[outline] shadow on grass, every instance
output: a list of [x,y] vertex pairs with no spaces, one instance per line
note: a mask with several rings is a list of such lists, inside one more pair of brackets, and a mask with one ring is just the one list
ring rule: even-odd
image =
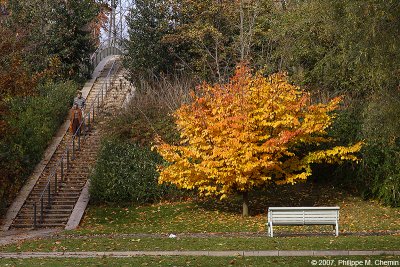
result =
[[[334,206],[343,200],[352,193],[347,192],[328,183],[317,183],[312,181],[308,181],[303,183],[299,183],[294,185],[272,185],[266,189],[253,191],[249,193],[249,210],[250,216],[264,215],[267,213],[268,207],[277,207],[324,206]],[[198,198],[195,203],[200,207],[206,210],[215,210],[237,214],[241,214],[243,202],[242,201],[242,196],[236,195],[224,200],[220,200],[217,198]]]

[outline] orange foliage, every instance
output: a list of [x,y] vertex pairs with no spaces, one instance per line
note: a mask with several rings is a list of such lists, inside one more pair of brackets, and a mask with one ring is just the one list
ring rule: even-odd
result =
[[3,117],[8,111],[5,101],[8,97],[15,96],[25,96],[34,94],[38,76],[30,74],[22,59],[24,46],[25,46],[23,34],[20,32],[15,33],[4,27],[0,27],[0,36],[7,36],[7,38],[0,39],[0,138],[4,133],[5,129],[7,128]]
[[100,11],[90,25],[90,28],[92,32],[93,39],[96,40],[96,45],[99,45],[99,42],[102,28],[106,30],[106,25],[108,21],[108,13],[109,13],[111,9],[110,8],[107,4],[99,4],[100,6]]
[[218,195],[222,198],[233,192],[246,192],[255,187],[265,186],[272,182],[280,184],[291,183],[307,179],[311,174],[311,164],[324,162],[337,163],[346,160],[358,161],[354,154],[361,149],[361,142],[348,147],[338,146],[329,149],[323,148],[332,141],[327,135],[326,129],[332,124],[334,117],[332,112],[338,108],[340,98],[333,99],[327,104],[311,104],[309,94],[288,82],[285,74],[279,73],[266,78],[258,74],[253,76],[247,66],[240,66],[229,83],[212,86],[205,84],[199,86],[200,96],[192,95],[194,99],[191,104],[185,105],[175,112],[175,116],[181,139],[180,145],[170,145],[158,140],[157,150],[170,164],[165,167],[160,167],[160,183],[168,182],[187,189],[198,189],[201,194],[210,195]]

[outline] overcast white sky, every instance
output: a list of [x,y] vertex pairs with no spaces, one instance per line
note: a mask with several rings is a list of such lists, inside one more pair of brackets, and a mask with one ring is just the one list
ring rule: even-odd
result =
[[[134,3],[134,0],[117,0],[116,19],[116,21],[117,33],[123,32],[122,36],[124,38],[127,38],[127,28],[125,16],[128,14],[130,7],[132,7]],[[108,32],[103,31],[102,35],[102,39],[104,40],[108,38]],[[111,1],[109,0],[108,2],[110,5]],[[121,36],[117,36],[120,37],[122,37]]]

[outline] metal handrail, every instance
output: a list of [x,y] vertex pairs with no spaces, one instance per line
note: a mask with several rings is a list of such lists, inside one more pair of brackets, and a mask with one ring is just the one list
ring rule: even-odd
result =
[[[45,187],[40,194],[39,200],[34,202],[33,207],[34,218],[33,225],[35,229],[38,224],[37,216],[38,202],[40,205],[40,217],[39,224],[43,224],[43,218],[45,199],[47,196],[47,207],[51,207],[52,197],[51,193],[52,189],[52,180],[54,179],[53,187],[54,185],[53,195],[55,195],[62,184],[64,180],[64,162],[66,158],[66,171],[68,172],[70,165],[70,161],[74,161],[76,152],[80,150],[81,138],[81,132],[84,132],[84,141],[86,138],[86,133],[91,122],[93,123],[95,118],[95,109],[97,104],[97,112],[99,112],[100,107],[103,103],[108,91],[110,90],[112,84],[111,75],[115,73],[116,68],[115,61],[114,61],[110,69],[100,90],[96,95],[88,110],[83,117],[81,122],[74,134],[72,135],[71,139],[67,144],[63,154],[62,154],[61,158],[51,170]],[[60,167],[60,181],[58,181],[58,176],[57,174]],[[76,149],[75,139],[78,139],[78,148]],[[86,125],[85,120],[87,120],[87,125]]]
[[95,52],[91,55],[91,60],[95,55],[95,54],[104,49],[105,48],[109,47],[111,45],[116,47],[123,52],[125,52],[125,48],[123,44],[124,44],[125,40],[118,37],[111,37],[113,38],[108,38],[102,41],[98,46]]
[[90,59],[90,63],[91,71],[93,71],[97,65],[101,62],[101,60],[110,55],[120,55],[124,53],[125,52],[124,41],[123,39],[117,37],[113,37],[105,40],[101,42],[95,52],[91,55]]

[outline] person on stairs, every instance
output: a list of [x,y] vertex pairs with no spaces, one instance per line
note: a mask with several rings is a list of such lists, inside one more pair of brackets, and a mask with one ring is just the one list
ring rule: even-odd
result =
[[75,102],[71,110],[70,111],[70,128],[69,128],[72,135],[75,134],[78,136],[80,135],[80,129],[78,130],[79,127],[82,121],[82,112],[78,105]]
[[79,108],[79,109],[83,110],[85,108],[86,102],[85,98],[82,96],[82,92],[78,90],[77,95],[74,99],[73,105],[77,104]]

